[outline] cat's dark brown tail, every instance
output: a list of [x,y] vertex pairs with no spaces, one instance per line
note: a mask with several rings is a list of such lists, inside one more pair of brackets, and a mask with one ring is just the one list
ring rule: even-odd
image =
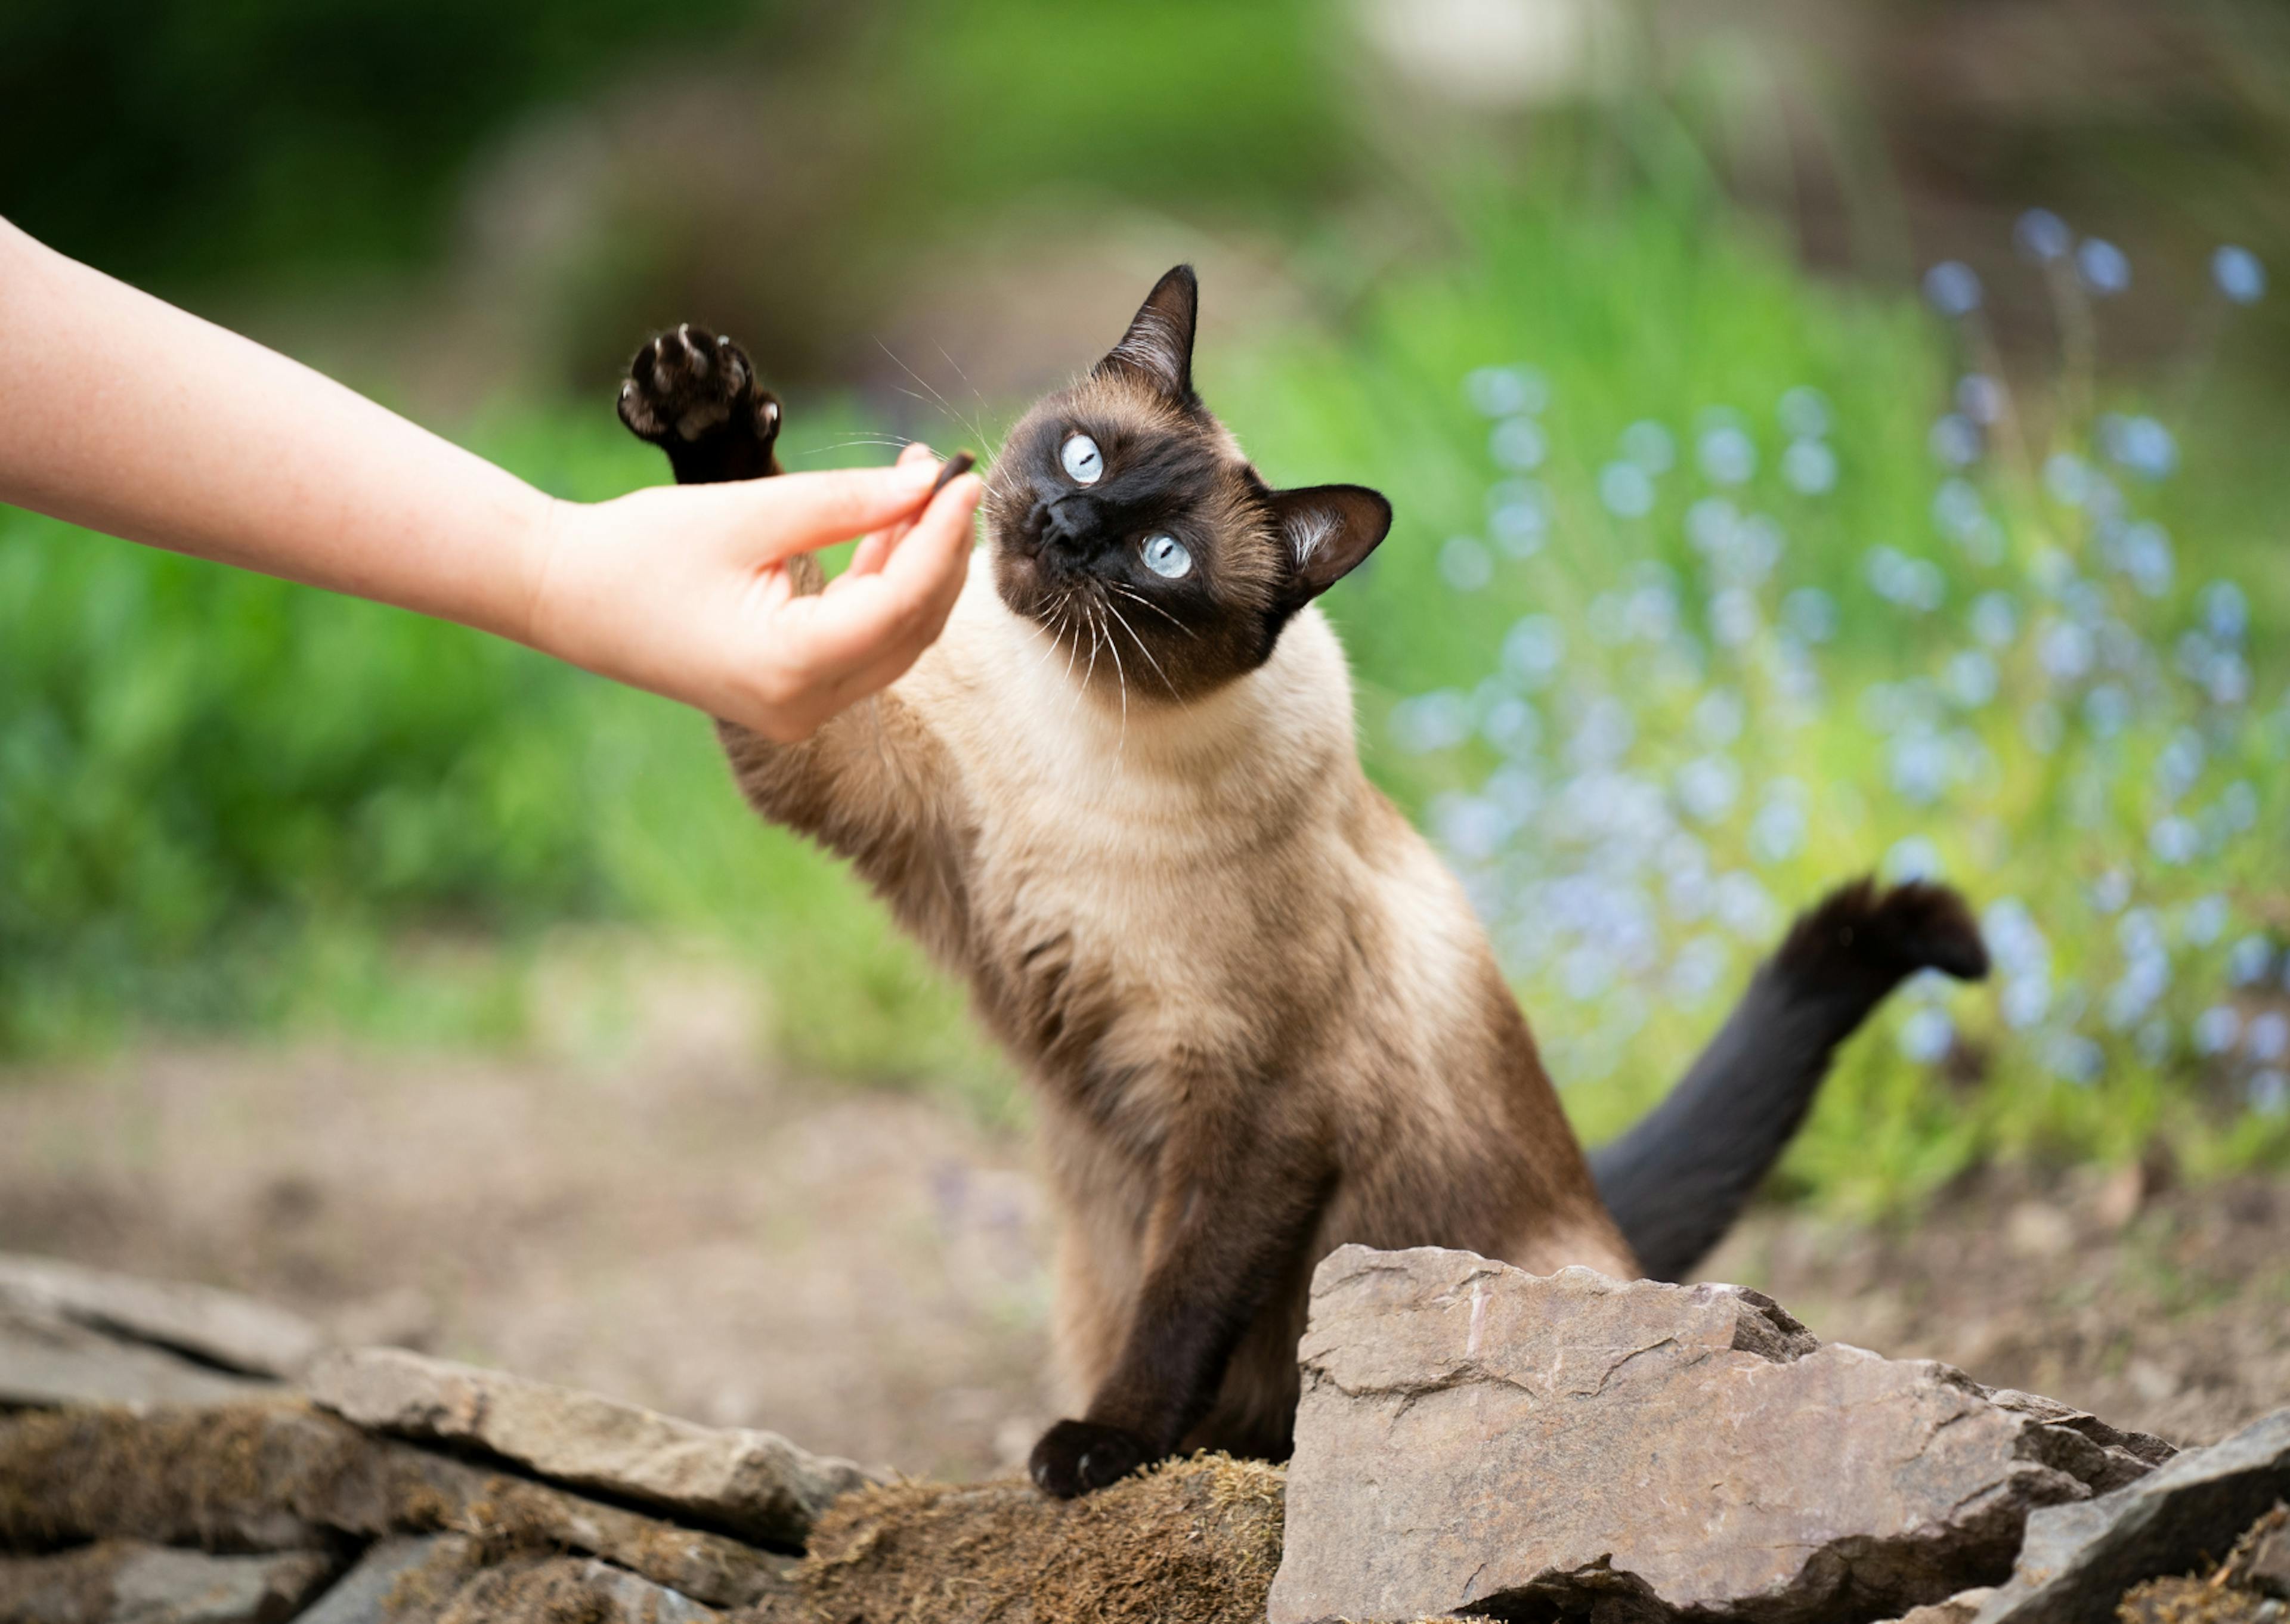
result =
[[1866,877],[1841,887],[1798,919],[1777,951],[1758,969],[1740,1004],[1677,1086],[1654,1110],[1619,1139],[1593,1152],[1589,1160],[1601,1195],[1650,1278],[1683,1278],[1721,1238],[1802,1124],[1837,1048],[1902,980],[1930,967],[1963,980],[1984,979],[1990,962],[1975,923],[1962,897],[1945,886],[1915,882],[1884,890]]

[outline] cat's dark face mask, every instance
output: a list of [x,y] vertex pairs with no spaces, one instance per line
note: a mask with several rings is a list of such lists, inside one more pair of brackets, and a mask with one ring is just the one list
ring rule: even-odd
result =
[[1276,491],[1268,486],[1192,389],[1189,372],[1198,294],[1190,267],[1178,266],[1157,284],[1120,341],[1079,384],[1041,400],[1013,430],[990,473],[986,503],[998,592],[1010,610],[1034,621],[1069,651],[1077,679],[1121,688],[1128,700],[1185,702],[1261,666],[1291,616],[1363,560],[1389,532],[1392,510],[1378,492],[1349,484]]

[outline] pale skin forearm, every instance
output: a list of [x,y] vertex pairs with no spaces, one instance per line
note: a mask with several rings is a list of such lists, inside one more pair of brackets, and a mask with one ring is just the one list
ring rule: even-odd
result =
[[[54,253],[0,220],[0,499],[116,535],[393,604],[516,639],[602,675],[676,699],[778,740],[801,739],[840,708],[893,682],[939,633],[961,587],[981,481],[965,475],[932,495],[936,460],[917,446],[893,468],[849,469],[674,490],[649,489],[597,505],[561,501],[300,364]],[[852,565],[821,595],[793,594],[786,561],[864,534]]]
[[0,499],[119,536],[402,606],[532,643],[534,587],[551,500],[532,486],[293,361],[56,254],[2,220],[0,227]]

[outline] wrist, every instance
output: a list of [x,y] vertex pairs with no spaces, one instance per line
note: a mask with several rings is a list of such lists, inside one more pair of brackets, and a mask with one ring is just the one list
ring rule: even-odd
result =
[[537,492],[540,500],[523,516],[515,552],[520,585],[516,621],[508,635],[531,648],[581,666],[590,664],[568,633],[564,604],[569,591],[578,593],[567,578],[575,572],[578,541],[574,537],[586,505]]

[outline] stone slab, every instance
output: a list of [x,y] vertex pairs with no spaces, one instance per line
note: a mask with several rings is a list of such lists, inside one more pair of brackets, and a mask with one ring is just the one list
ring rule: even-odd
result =
[[836,1498],[878,1480],[850,1461],[812,1455],[775,1433],[709,1428],[597,1395],[394,1348],[336,1349],[320,1357],[308,1372],[307,1385],[315,1402],[361,1426],[410,1437],[473,1445],[517,1463],[550,1481],[633,1500],[747,1539],[801,1549],[815,1520]]
[[1288,1484],[1285,1555],[1269,1597],[1270,1623],[1596,1609],[1601,1618],[1752,1620],[1769,1624],[1897,1614],[2006,1576],[2030,1513],[2142,1477],[2169,1449],[2047,1400],[1985,1389],[1950,1367],[1821,1343],[1771,1300],[1739,1287],[1616,1281],[1578,1268],[1540,1277],[1467,1252],[1428,1249],[1383,1253],[1352,1245],[1332,1253],[1315,1274],[1309,1325],[1299,1348],[1304,1387]]

